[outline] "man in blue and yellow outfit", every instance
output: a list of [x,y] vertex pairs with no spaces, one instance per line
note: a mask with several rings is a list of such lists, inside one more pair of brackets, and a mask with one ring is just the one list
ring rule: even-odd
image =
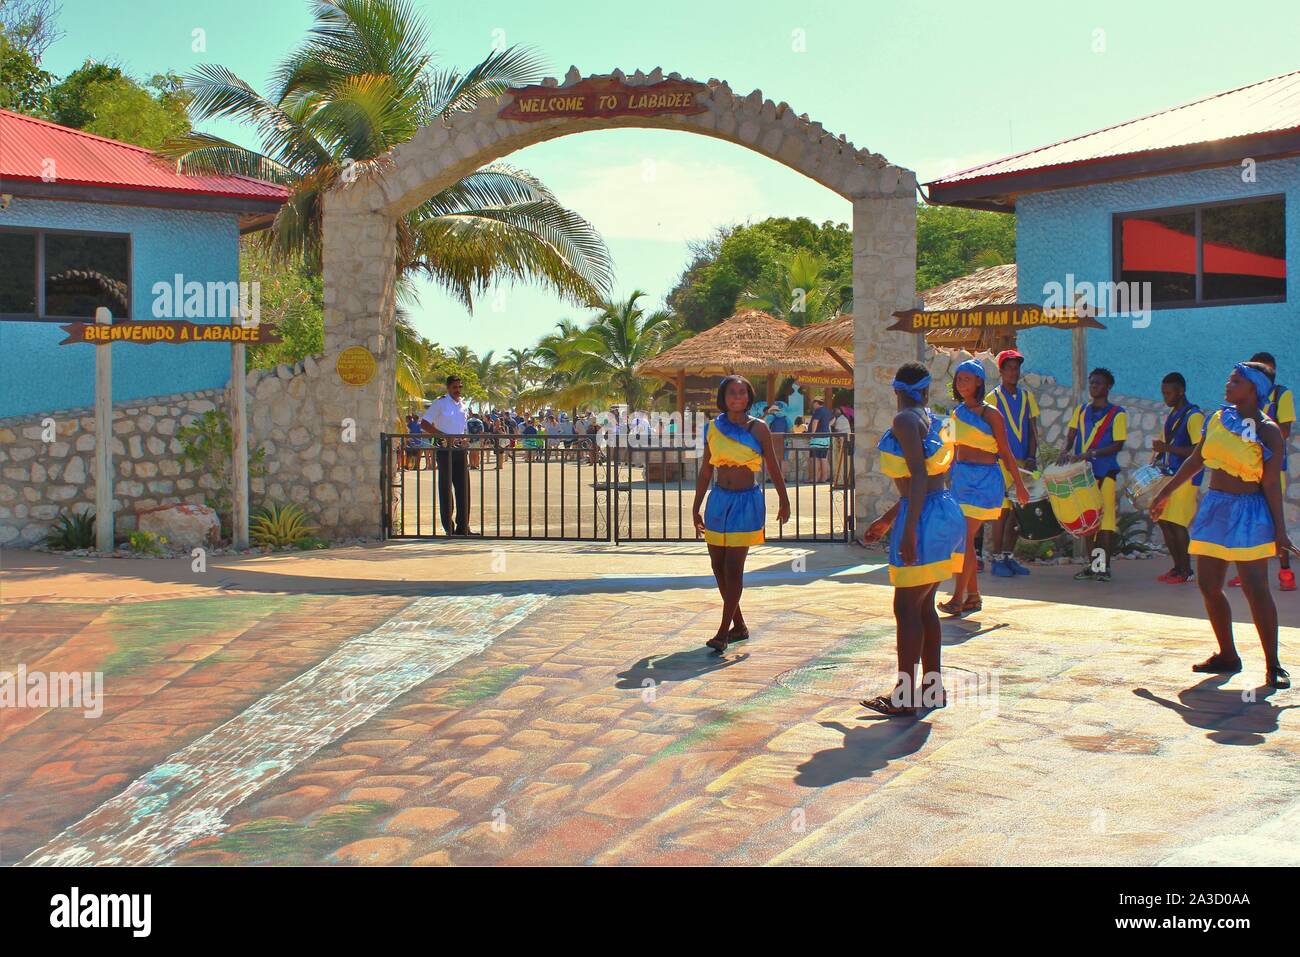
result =
[[1102,566],[1096,571],[1092,564],[1073,577],[1080,581],[1091,580],[1109,582],[1117,528],[1117,483],[1119,472],[1118,456],[1127,437],[1127,415],[1123,408],[1110,402],[1109,393],[1114,384],[1114,375],[1109,369],[1099,367],[1091,371],[1088,380],[1090,402],[1076,407],[1070,420],[1066,441],[1067,454],[1062,459],[1068,462],[1086,460],[1092,464],[1093,474],[1100,490],[1102,502],[1102,518],[1099,532],[1087,540],[1087,554],[1092,557],[1095,548],[1100,547],[1104,553]]
[[[985,403],[1000,410],[1007,425],[1007,438],[1018,467],[1035,471],[1038,442],[1037,423],[1039,408],[1034,394],[1019,384],[1024,356],[1013,348],[998,353],[996,360],[1000,376],[999,385],[985,396]],[[993,526],[993,546],[995,554],[991,569],[993,575],[1001,577],[1031,574],[1014,556],[1018,530],[1009,495],[1003,501],[1001,514]],[[1003,467],[1004,478],[1008,491],[1013,487],[1012,478]]]
[[[1162,379],[1161,390],[1164,401],[1170,409],[1163,426],[1163,437],[1153,442],[1154,464],[1170,475],[1176,473],[1184,461],[1192,454],[1202,437],[1205,419],[1203,412],[1186,398],[1186,380],[1179,372],[1171,372]],[[1158,523],[1175,566],[1170,571],[1157,577],[1159,581],[1172,584],[1187,583],[1193,576],[1189,550],[1189,528],[1197,510],[1198,492],[1203,476],[1200,472],[1191,480],[1181,485],[1170,497]]]

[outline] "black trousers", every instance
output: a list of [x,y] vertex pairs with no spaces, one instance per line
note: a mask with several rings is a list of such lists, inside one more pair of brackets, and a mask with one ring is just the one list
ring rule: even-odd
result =
[[[463,449],[437,448],[435,452],[436,459],[440,518],[445,534],[468,534],[469,485],[467,463],[467,451]],[[455,490],[455,525],[451,521],[453,486]]]

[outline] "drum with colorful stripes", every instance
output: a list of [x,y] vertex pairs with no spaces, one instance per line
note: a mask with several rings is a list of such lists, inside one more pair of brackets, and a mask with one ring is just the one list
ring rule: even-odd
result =
[[1044,470],[1043,477],[1053,512],[1064,529],[1072,535],[1081,538],[1087,537],[1099,531],[1102,519],[1102,497],[1089,462],[1081,461],[1076,463],[1054,465]]

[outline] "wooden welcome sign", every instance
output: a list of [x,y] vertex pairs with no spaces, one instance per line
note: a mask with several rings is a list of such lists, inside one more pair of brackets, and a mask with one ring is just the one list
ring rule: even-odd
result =
[[497,114],[500,118],[518,120],[539,120],[560,118],[609,117],[626,115],[697,114],[705,111],[706,107],[696,101],[697,94],[708,90],[703,84],[679,80],[666,80],[652,84],[632,86],[612,77],[599,77],[581,81],[569,87],[534,85],[512,90],[512,100]]
[[184,320],[164,320],[160,321],[129,321],[113,323],[78,322],[60,326],[67,336],[59,345],[81,343],[105,345],[117,342],[143,344],[225,343],[251,345],[282,342],[272,325],[264,323],[253,325],[196,323]]
[[1106,328],[1093,317],[1090,310],[1076,307],[1048,308],[1035,304],[1016,303],[983,305],[962,309],[940,310],[905,310],[891,313],[896,322],[886,328],[891,331],[924,332],[943,329],[972,328],[1002,329],[1011,330],[1039,326],[1066,328],[1088,327],[1102,329]]

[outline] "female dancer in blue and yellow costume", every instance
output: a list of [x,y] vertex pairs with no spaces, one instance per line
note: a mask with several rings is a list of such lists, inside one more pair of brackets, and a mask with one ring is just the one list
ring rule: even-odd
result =
[[970,359],[957,366],[952,385],[952,396],[958,403],[949,424],[956,449],[956,460],[952,468],[951,490],[966,519],[967,533],[963,565],[957,575],[952,599],[937,606],[950,616],[981,610],[974,539],[982,523],[1000,518],[1007,489],[1004,473],[1012,478],[1020,505],[1028,504],[1029,496],[1008,441],[1005,420],[998,410],[985,404],[985,373],[980,360]]
[[1197,578],[1220,651],[1192,668],[1199,673],[1237,673],[1242,665],[1233,640],[1231,610],[1223,589],[1228,562],[1235,562],[1264,651],[1268,686],[1290,688],[1290,678],[1278,659],[1278,615],[1268,587],[1268,559],[1279,553],[1300,553],[1289,538],[1283,518],[1280,466],[1283,446],[1281,428],[1261,410],[1272,385],[1262,362],[1237,363],[1225,386],[1226,404],[1208,420],[1201,443],[1157,496],[1150,511],[1157,522],[1178,488],[1191,479],[1202,467],[1210,470],[1209,488],[1202,497],[1190,529],[1190,553],[1198,556]]
[[[941,634],[934,599],[938,584],[960,568],[966,539],[965,521],[957,502],[944,486],[954,453],[938,417],[925,408],[931,379],[923,365],[909,362],[897,371],[893,384],[897,399],[897,413],[890,428],[879,441],[882,473],[895,481],[901,499],[865,531],[864,542],[878,541],[892,527],[889,550],[890,582],[895,586],[894,611],[896,620],[898,676],[893,692],[860,702],[866,707],[889,716],[914,714],[918,706],[941,707],[945,704],[941,678]],[[916,670],[919,659],[922,668],[919,695]]]
[[[764,541],[765,503],[763,486],[755,478],[764,463],[779,498],[778,522],[783,524],[789,519],[790,507],[779,459],[775,453],[771,434],[764,421],[747,414],[754,401],[753,387],[744,377],[733,375],[722,379],[716,396],[720,414],[705,425],[705,441],[693,507],[693,522],[697,532],[706,539],[715,577],[723,602],[722,620],[717,634],[705,643],[719,653],[725,652],[729,642],[747,639],[749,635],[740,607],[744,568],[748,547]],[[699,510],[707,492],[708,498],[703,518]],[[709,485],[715,471],[718,479],[710,492]]]

